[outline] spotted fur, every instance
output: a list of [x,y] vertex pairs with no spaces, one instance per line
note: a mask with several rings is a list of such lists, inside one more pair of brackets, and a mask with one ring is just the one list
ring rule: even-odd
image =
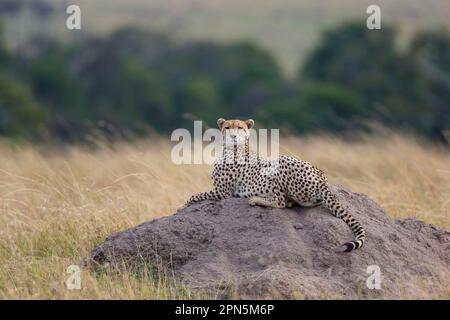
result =
[[343,220],[351,229],[355,235],[355,239],[340,246],[337,250],[341,252],[348,252],[362,247],[366,239],[365,231],[358,221],[348,212],[343,208],[334,195],[330,192],[327,179],[322,171],[316,168],[308,162],[287,156],[281,156],[275,160],[260,159],[258,155],[249,150],[249,142],[250,130],[254,124],[253,120],[242,121],[238,120],[226,120],[221,118],[217,122],[222,132],[224,140],[222,155],[215,162],[212,174],[213,186],[212,190],[195,195],[190,198],[187,205],[204,200],[219,200],[231,197],[247,198],[250,205],[258,205],[268,207],[281,208],[290,207],[296,203],[305,207],[320,206],[329,209],[334,216]]

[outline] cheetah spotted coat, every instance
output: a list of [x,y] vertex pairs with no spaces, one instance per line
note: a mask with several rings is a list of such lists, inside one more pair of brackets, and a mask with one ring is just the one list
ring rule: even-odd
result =
[[322,206],[328,209],[334,216],[343,220],[351,229],[355,235],[355,239],[340,246],[337,250],[341,252],[348,252],[362,247],[366,239],[365,231],[358,221],[342,207],[336,198],[329,190],[327,180],[323,172],[307,162],[288,156],[281,156],[275,160],[260,159],[257,155],[249,150],[248,135],[247,135],[243,146],[235,145],[224,145],[221,157],[216,160],[212,173],[213,189],[193,196],[189,200],[187,205],[204,200],[219,200],[231,197],[249,198],[249,204],[278,208],[290,207],[296,203],[302,206]]

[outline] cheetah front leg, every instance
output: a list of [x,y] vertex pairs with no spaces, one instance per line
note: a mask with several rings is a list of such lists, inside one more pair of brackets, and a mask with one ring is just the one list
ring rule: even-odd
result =
[[231,196],[232,188],[230,183],[224,184],[219,184],[215,183],[213,189],[209,191],[200,193],[192,196],[190,198],[187,202],[184,207],[186,207],[194,203],[205,200],[211,200],[218,201],[227,198]]
[[251,206],[260,205],[260,206],[278,208],[285,208],[290,205],[290,204],[286,197],[279,189],[275,189],[273,195],[267,197],[255,196],[250,197],[248,201]]
[[200,193],[195,195],[191,196],[189,200],[187,201],[186,206],[193,204],[193,203],[205,200],[220,200],[225,198],[225,195],[217,189],[214,189],[209,191]]

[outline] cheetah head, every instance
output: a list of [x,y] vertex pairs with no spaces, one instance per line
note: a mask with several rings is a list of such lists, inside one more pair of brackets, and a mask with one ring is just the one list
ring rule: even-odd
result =
[[226,120],[220,117],[217,121],[218,128],[221,130],[223,136],[224,146],[239,145],[244,145],[250,137],[250,130],[254,125],[254,120],[250,119],[244,121],[242,120]]

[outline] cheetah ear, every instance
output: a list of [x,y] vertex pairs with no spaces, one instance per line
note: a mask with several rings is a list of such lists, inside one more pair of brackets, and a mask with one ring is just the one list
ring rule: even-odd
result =
[[217,121],[218,128],[221,130],[223,125],[226,120],[222,118],[219,118]]
[[254,121],[253,119],[249,119],[244,122],[247,124],[248,129],[251,129],[254,125]]

